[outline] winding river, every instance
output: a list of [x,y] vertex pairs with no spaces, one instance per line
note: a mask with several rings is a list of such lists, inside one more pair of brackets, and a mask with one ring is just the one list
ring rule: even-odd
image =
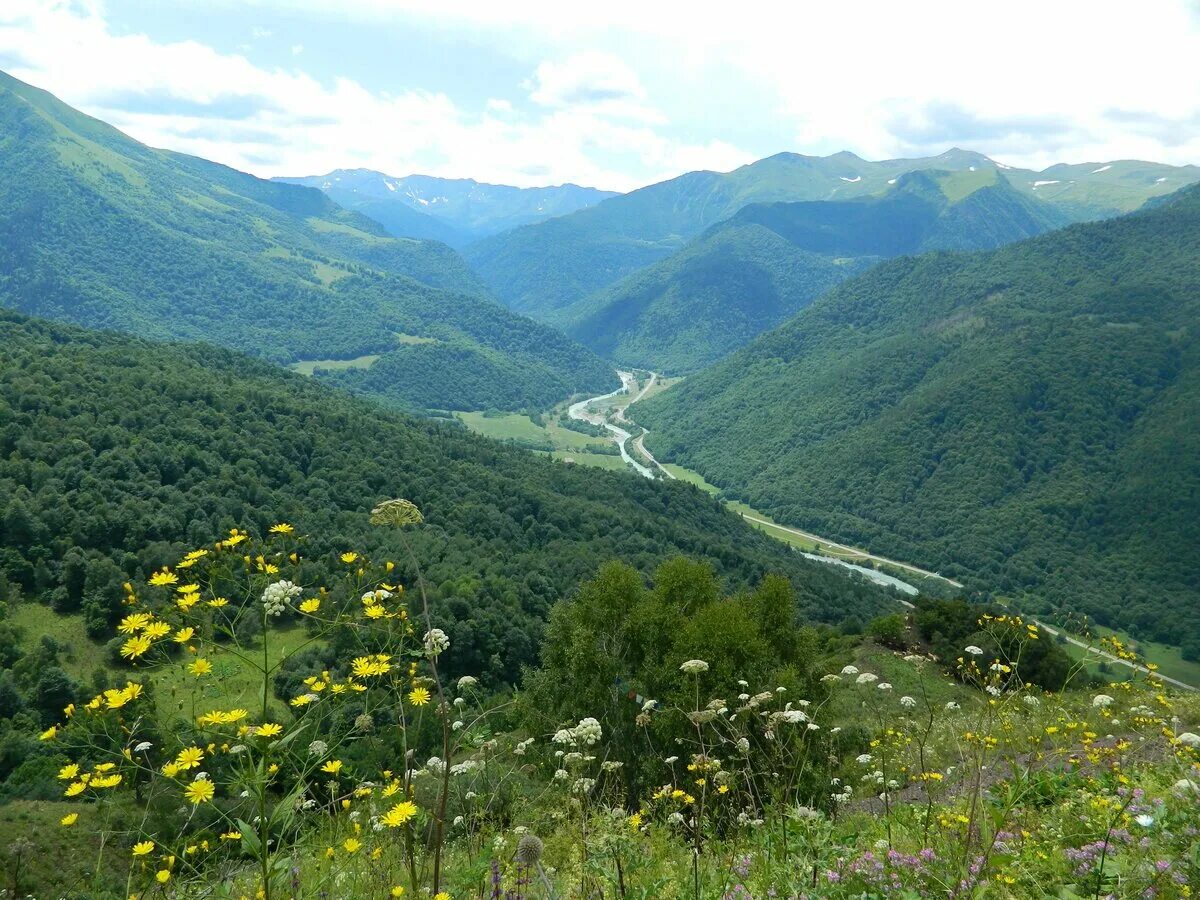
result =
[[568,415],[572,419],[603,427],[611,433],[618,446],[622,459],[643,477],[655,478],[654,472],[634,459],[628,451],[628,443],[632,437],[631,433],[611,422],[603,413],[590,411],[589,406],[631,391],[636,382],[632,372],[617,370],[622,382],[621,387],[607,394],[579,401],[568,407]]

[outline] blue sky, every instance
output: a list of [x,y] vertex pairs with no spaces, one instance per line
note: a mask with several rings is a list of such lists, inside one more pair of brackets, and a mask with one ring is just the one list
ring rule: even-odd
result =
[[997,5],[920,0],[904,4],[848,0],[839,4],[617,0],[596,4],[526,0],[210,0],[4,0],[0,5],[0,67],[156,146],[194,153],[263,175],[316,174],[340,167],[370,167],[398,176],[416,172],[524,185],[573,182],[623,191],[697,168],[727,169],[784,150],[821,154],[847,149],[869,158],[936,154],[956,144],[1022,167],[1134,157],[1181,164],[1200,162],[1200,5],[1190,0],[1145,0],[1138,4],[1016,0]]

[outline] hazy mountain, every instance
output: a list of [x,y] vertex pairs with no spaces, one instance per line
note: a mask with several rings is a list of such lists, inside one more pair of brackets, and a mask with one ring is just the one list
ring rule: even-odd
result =
[[823,158],[783,152],[727,173],[694,172],[614,198],[585,210],[481,240],[464,251],[473,268],[508,306],[542,318],[682,248],[688,241],[750,203],[848,199],[883,192],[903,174],[918,170],[975,171],[998,169],[1015,188],[1066,213],[1073,220],[1094,219],[1129,211],[1151,198],[1200,180],[1200,168],[1167,166],[1150,163],[1116,163],[1074,167],[1070,178],[1055,167],[1042,174],[1008,167],[981,154],[955,148],[937,157],[868,161],[846,151]]
[[621,364],[679,373],[704,367],[791,316],[828,289],[885,258],[940,248],[988,249],[1066,224],[1064,213],[1017,192],[993,167],[972,171],[907,173],[883,193],[844,200],[751,204],[710,229],[679,252],[555,314],[553,319],[584,343]]
[[772,332],[638,408],[638,421],[652,430],[647,443],[656,454],[694,467],[713,483],[786,521],[956,574],[973,585],[1007,595],[1025,595],[1031,607],[1059,602],[1172,642],[1200,634],[1200,428],[1200,187],[1191,187],[1152,209],[1101,223],[1077,225],[993,251],[973,254],[936,253],[889,261],[834,290]]
[[0,304],[33,314],[133,332],[147,337],[207,340],[285,363],[380,355],[387,363],[390,381],[380,393],[399,403],[467,408],[548,404],[577,390],[601,389],[615,379],[607,365],[577,344],[480,296],[485,291],[457,254],[442,243],[392,239],[372,219],[344,210],[316,189],[265,181],[202,159],[149,148],[14,78],[0,76]]
[[440,240],[456,248],[479,238],[586,208],[618,194],[572,184],[548,187],[524,188],[483,183],[470,179],[448,179],[419,175],[397,178],[367,169],[334,170],[323,176],[288,177],[275,180],[319,188],[344,208],[363,213],[381,223],[393,236]]

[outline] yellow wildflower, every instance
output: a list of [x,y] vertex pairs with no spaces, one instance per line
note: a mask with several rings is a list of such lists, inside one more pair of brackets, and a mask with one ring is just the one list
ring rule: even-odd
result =
[[189,800],[192,804],[198,805],[211,800],[216,792],[213,783],[205,779],[197,779],[189,784],[185,790],[185,798]]
[[149,650],[151,646],[151,640],[143,634],[131,638],[124,642],[120,650],[121,655],[132,660],[141,656]]
[[416,804],[410,801],[404,801],[397,804],[380,817],[380,823],[388,827],[399,827],[415,817],[418,811]]

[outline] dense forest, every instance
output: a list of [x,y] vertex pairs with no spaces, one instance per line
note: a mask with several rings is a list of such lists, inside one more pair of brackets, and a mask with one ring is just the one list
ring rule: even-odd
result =
[[1150,210],[1102,223],[1079,225],[993,251],[974,254],[937,253],[889,262],[836,289],[772,333],[638,408],[638,421],[651,429],[648,445],[657,455],[694,467],[714,484],[787,522],[953,574],[978,589],[1022,597],[1031,608],[1069,607],[1142,636],[1177,642],[1200,635],[1200,556],[1200,360],[1195,324],[1200,313],[1200,188],[1189,188]]
[[260,531],[283,519],[315,535],[312,554],[349,548],[398,553],[385,534],[367,525],[367,511],[381,499],[400,495],[418,504],[429,523],[413,540],[465,668],[510,682],[534,659],[543,620],[550,606],[605,561],[618,558],[647,571],[668,555],[685,554],[708,560],[731,587],[750,584],[775,571],[793,579],[800,614],[822,621],[869,617],[887,595],[812,563],[746,525],[696,488],[569,466],[467,434],[458,428],[419,422],[234,353],[203,345],[163,345],[31,319],[0,312],[0,569],[5,597],[44,601],[65,612],[82,611],[94,636],[104,634],[121,608],[121,582],[141,578],[193,546],[236,526]]
[[918,171],[902,175],[881,195],[845,200],[753,203],[707,231],[677,254],[559,312],[551,318],[584,343],[620,364],[676,373],[692,372],[712,363],[790,317],[825,291],[885,258],[937,249],[989,249],[1066,224],[1066,217],[1051,206],[1021,195],[991,167],[973,171]]
[[[577,391],[604,390],[616,382],[610,368],[580,345],[481,296],[484,290],[459,256],[441,243],[391,239],[376,222],[340,208],[316,189],[265,181],[198,158],[151,149],[0,72],[0,305],[44,317],[121,330],[156,339],[206,340],[279,362],[346,359],[382,353],[395,380],[379,392],[411,406],[469,408],[547,406]],[[474,384],[453,404],[445,399],[456,387],[448,375],[461,359],[476,356],[468,367],[488,374],[495,355],[509,357],[503,382]],[[397,333],[438,339],[418,355],[397,342]],[[446,354],[430,372],[429,357]]]

